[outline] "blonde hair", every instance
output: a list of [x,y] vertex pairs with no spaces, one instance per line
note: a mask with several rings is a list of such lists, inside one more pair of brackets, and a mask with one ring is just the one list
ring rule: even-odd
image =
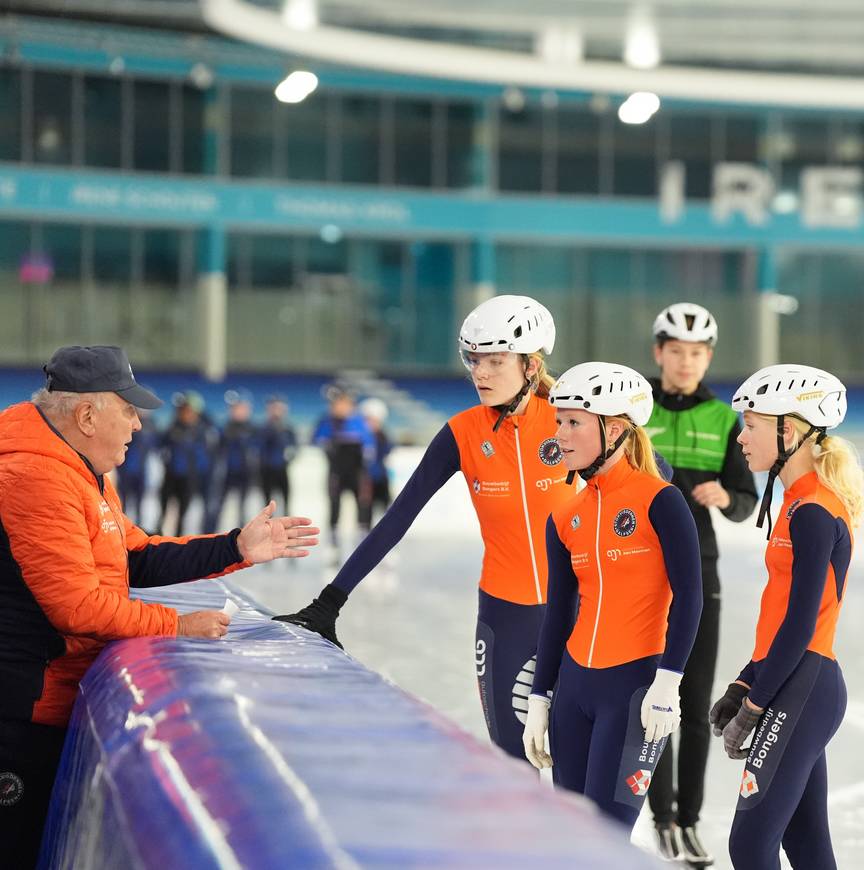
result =
[[[818,446],[815,442],[816,432],[807,439],[813,439],[811,451],[817,476],[820,482],[835,493],[846,509],[854,526],[858,525],[864,513],[864,478],[857,453],[853,445],[845,439],[837,436],[826,436]],[[810,428],[810,424],[793,415],[787,415],[797,435],[796,445],[800,443],[802,438]]]
[[555,378],[548,372],[544,356],[541,352],[534,352],[529,354],[525,355],[526,364],[532,360],[537,361],[537,371],[532,379],[533,388],[537,396],[544,399],[548,398],[552,387],[555,382]]
[[630,464],[636,469],[659,479],[664,479],[660,472],[656,462],[654,450],[649,437],[644,429],[635,425],[627,416],[606,417],[607,424],[611,421],[620,423],[631,432],[623,445],[625,455]]
[[83,402],[90,402],[98,410],[104,409],[106,402],[106,392],[80,393],[61,391],[50,391],[44,387],[32,394],[31,401],[47,416],[59,419],[72,415],[79,404]]

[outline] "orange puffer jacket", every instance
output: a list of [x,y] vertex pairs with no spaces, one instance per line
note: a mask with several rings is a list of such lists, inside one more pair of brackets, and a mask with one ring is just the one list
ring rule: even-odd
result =
[[80,678],[109,640],[142,636],[176,636],[179,613],[162,605],[129,599],[129,586],[160,585],[222,574],[244,566],[236,542],[238,529],[227,535],[172,538],[149,536],[126,518],[110,480],[95,474],[88,462],[68,444],[31,403],[21,403],[0,413],[0,719],[25,719],[61,727],[68,722]]

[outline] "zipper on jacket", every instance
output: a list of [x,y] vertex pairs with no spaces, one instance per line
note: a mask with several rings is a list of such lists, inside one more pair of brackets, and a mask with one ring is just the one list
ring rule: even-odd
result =
[[517,465],[519,474],[522,501],[528,538],[529,550],[531,558],[533,573],[538,604],[542,604],[543,600],[541,590],[534,546],[526,493],[524,475],[521,456],[521,451],[518,426],[514,421],[514,427],[516,446]]
[[600,616],[603,594],[603,579],[600,550],[599,544],[602,498],[599,486],[597,487],[597,518],[595,536],[595,551],[596,561],[599,583],[599,590],[594,629],[588,655],[587,665],[590,669],[592,665],[593,653],[599,626]]

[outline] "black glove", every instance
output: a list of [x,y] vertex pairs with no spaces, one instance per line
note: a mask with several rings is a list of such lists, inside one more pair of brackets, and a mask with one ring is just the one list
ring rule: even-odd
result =
[[274,620],[294,624],[316,633],[342,649],[344,648],[337,637],[335,624],[341,608],[347,600],[347,594],[331,583],[327,585],[311,603],[296,613],[292,614],[273,617]]
[[749,709],[746,703],[742,703],[736,715],[726,726],[723,731],[724,748],[728,756],[733,759],[744,759],[749,755],[750,747],[742,748],[744,743],[754,729],[763,713]]
[[715,703],[709,713],[709,721],[713,728],[713,735],[721,736],[726,726],[735,716],[740,708],[744,698],[748,692],[748,688],[738,683],[730,683],[724,696]]

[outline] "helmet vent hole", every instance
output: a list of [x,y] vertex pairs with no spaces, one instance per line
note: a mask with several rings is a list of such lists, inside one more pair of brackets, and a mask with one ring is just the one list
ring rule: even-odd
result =
[[695,315],[685,315],[685,319],[686,327],[688,331],[692,331],[695,321]]
[[756,392],[757,395],[764,395],[768,390],[768,384],[764,384],[758,388]]
[[598,386],[593,387],[591,395],[596,396],[601,394],[602,390],[602,385],[598,385]]

